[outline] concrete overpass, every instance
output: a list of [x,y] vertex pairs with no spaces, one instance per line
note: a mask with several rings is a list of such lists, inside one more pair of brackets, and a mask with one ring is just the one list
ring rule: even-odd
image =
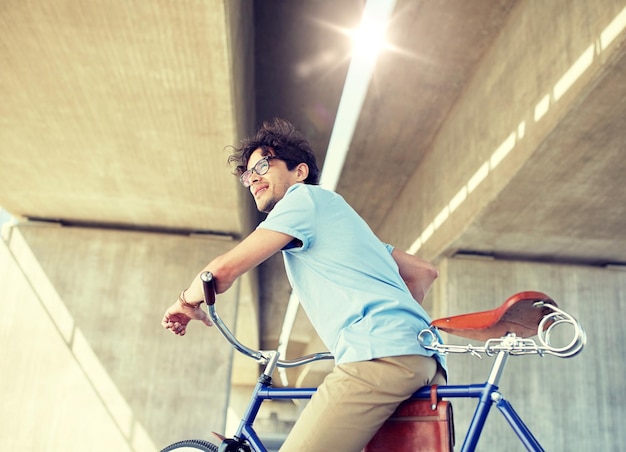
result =
[[[351,62],[352,43],[346,32],[359,26],[364,1],[256,1],[105,2],[101,0],[53,2],[9,0],[1,6],[0,205],[6,211],[1,255],[0,298],[8,314],[0,336],[5,357],[0,380],[9,391],[2,418],[2,449],[75,450],[87,440],[104,450],[150,450],[186,436],[205,437],[211,428],[220,429],[228,406],[236,412],[247,386],[255,380],[256,366],[232,357],[215,332],[196,327],[181,341],[163,333],[158,324],[163,310],[206,262],[244,237],[259,220],[250,199],[226,167],[227,148],[276,115],[290,120],[313,142],[320,164],[331,157],[331,138],[340,128],[337,116]],[[397,0],[386,31],[390,47],[378,57],[336,187],[382,239],[437,263],[442,275],[426,304],[433,316],[494,307],[519,289],[545,291],[588,324],[590,345],[581,357],[565,362],[522,363],[510,381],[520,392],[544,385],[549,391],[520,401],[551,450],[583,450],[585,442],[608,449],[625,441],[614,410],[624,412],[626,393],[608,393],[623,369],[626,242],[626,125],[626,2],[619,0],[579,1],[439,1]],[[278,255],[220,299],[220,310],[249,346],[276,348],[291,293]],[[297,313],[286,352],[291,357],[323,348],[302,313]],[[267,413],[267,433],[282,433],[292,422],[298,407],[276,406],[277,420]],[[288,375],[291,384],[317,384],[329,368],[321,366]],[[563,385],[575,389],[582,399],[545,402],[549,392],[558,393]],[[510,448],[494,429],[484,444]],[[458,375],[478,374],[477,363],[462,363]],[[469,411],[459,407],[460,422]]]

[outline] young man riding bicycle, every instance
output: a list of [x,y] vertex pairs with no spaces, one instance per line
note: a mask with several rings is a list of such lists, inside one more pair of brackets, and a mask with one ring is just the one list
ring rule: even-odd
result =
[[418,333],[429,325],[431,319],[420,305],[438,274],[430,263],[381,242],[364,221],[339,195],[318,186],[319,170],[309,142],[286,121],[277,119],[270,123],[264,123],[255,136],[247,139],[230,155],[229,162],[237,164],[236,172],[244,186],[249,189],[259,211],[268,213],[267,218],[248,236],[230,251],[215,258],[205,267],[165,313],[162,325],[177,335],[184,335],[189,321],[195,318],[211,326],[205,312],[199,308],[204,296],[199,275],[208,270],[215,276],[217,294],[226,291],[237,278],[278,252],[282,252],[289,281],[317,332],[336,359],[336,367],[326,378],[302,413],[280,451],[360,451],[399,404],[424,385],[445,383],[445,357],[421,347],[417,340]]

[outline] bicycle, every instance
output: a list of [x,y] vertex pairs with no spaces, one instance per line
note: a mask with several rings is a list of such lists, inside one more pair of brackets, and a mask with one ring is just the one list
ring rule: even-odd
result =
[[[435,388],[438,397],[449,399],[479,399],[460,451],[473,451],[476,447],[490,410],[493,405],[500,411],[524,446],[531,451],[544,451],[542,447],[508,400],[504,398],[498,387],[508,357],[533,354],[542,356],[547,354],[565,358],[576,356],[583,348],[586,342],[586,334],[578,320],[558,307],[551,298],[540,292],[521,292],[512,296],[496,309],[460,315],[434,320],[429,328],[421,331],[417,339],[427,348],[444,353],[467,353],[479,357],[483,355],[494,358],[487,380],[481,384],[453,385],[440,385]],[[272,388],[272,376],[277,367],[290,368],[334,357],[328,352],[317,353],[290,360],[280,360],[278,351],[259,351],[251,349],[240,343],[220,318],[215,309],[215,294],[213,277],[208,271],[201,275],[204,286],[205,298],[209,316],[224,338],[238,351],[265,366],[253,390],[249,404],[233,437],[227,438],[214,432],[221,442],[219,446],[209,441],[197,439],[179,441],[164,448],[161,452],[189,450],[211,452],[268,452],[252,425],[264,400],[285,400],[308,399],[316,392],[316,388]],[[483,346],[442,344],[434,333],[434,329],[467,339],[483,342]],[[556,328],[564,325],[574,329],[568,332],[573,337],[561,347],[551,343]],[[424,386],[412,395],[412,399],[432,399],[431,386]],[[539,344],[532,338],[537,335]]]

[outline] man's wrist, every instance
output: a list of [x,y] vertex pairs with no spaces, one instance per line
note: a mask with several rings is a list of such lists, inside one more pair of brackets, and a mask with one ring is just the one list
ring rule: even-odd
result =
[[203,299],[198,302],[192,303],[187,301],[185,297],[185,291],[187,290],[183,290],[180,294],[178,300],[180,304],[184,307],[190,308],[193,309],[199,308],[199,306],[203,303]]

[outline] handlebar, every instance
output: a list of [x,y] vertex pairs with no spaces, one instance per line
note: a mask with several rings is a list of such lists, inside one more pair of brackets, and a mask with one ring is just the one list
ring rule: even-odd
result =
[[[244,345],[238,340],[224,323],[216,311],[215,306],[215,280],[211,272],[203,272],[200,276],[203,283],[204,295],[207,306],[207,312],[211,320],[225,339],[239,352],[253,359],[263,366],[271,360],[273,352],[266,352],[252,349]],[[316,361],[334,358],[330,352],[320,352],[289,360],[282,360],[278,359],[276,363],[277,367],[290,368],[295,367]]]
[[215,280],[212,273],[208,272],[203,272],[200,276],[203,283],[204,297],[207,306],[213,306],[215,303],[216,294],[215,287]]

